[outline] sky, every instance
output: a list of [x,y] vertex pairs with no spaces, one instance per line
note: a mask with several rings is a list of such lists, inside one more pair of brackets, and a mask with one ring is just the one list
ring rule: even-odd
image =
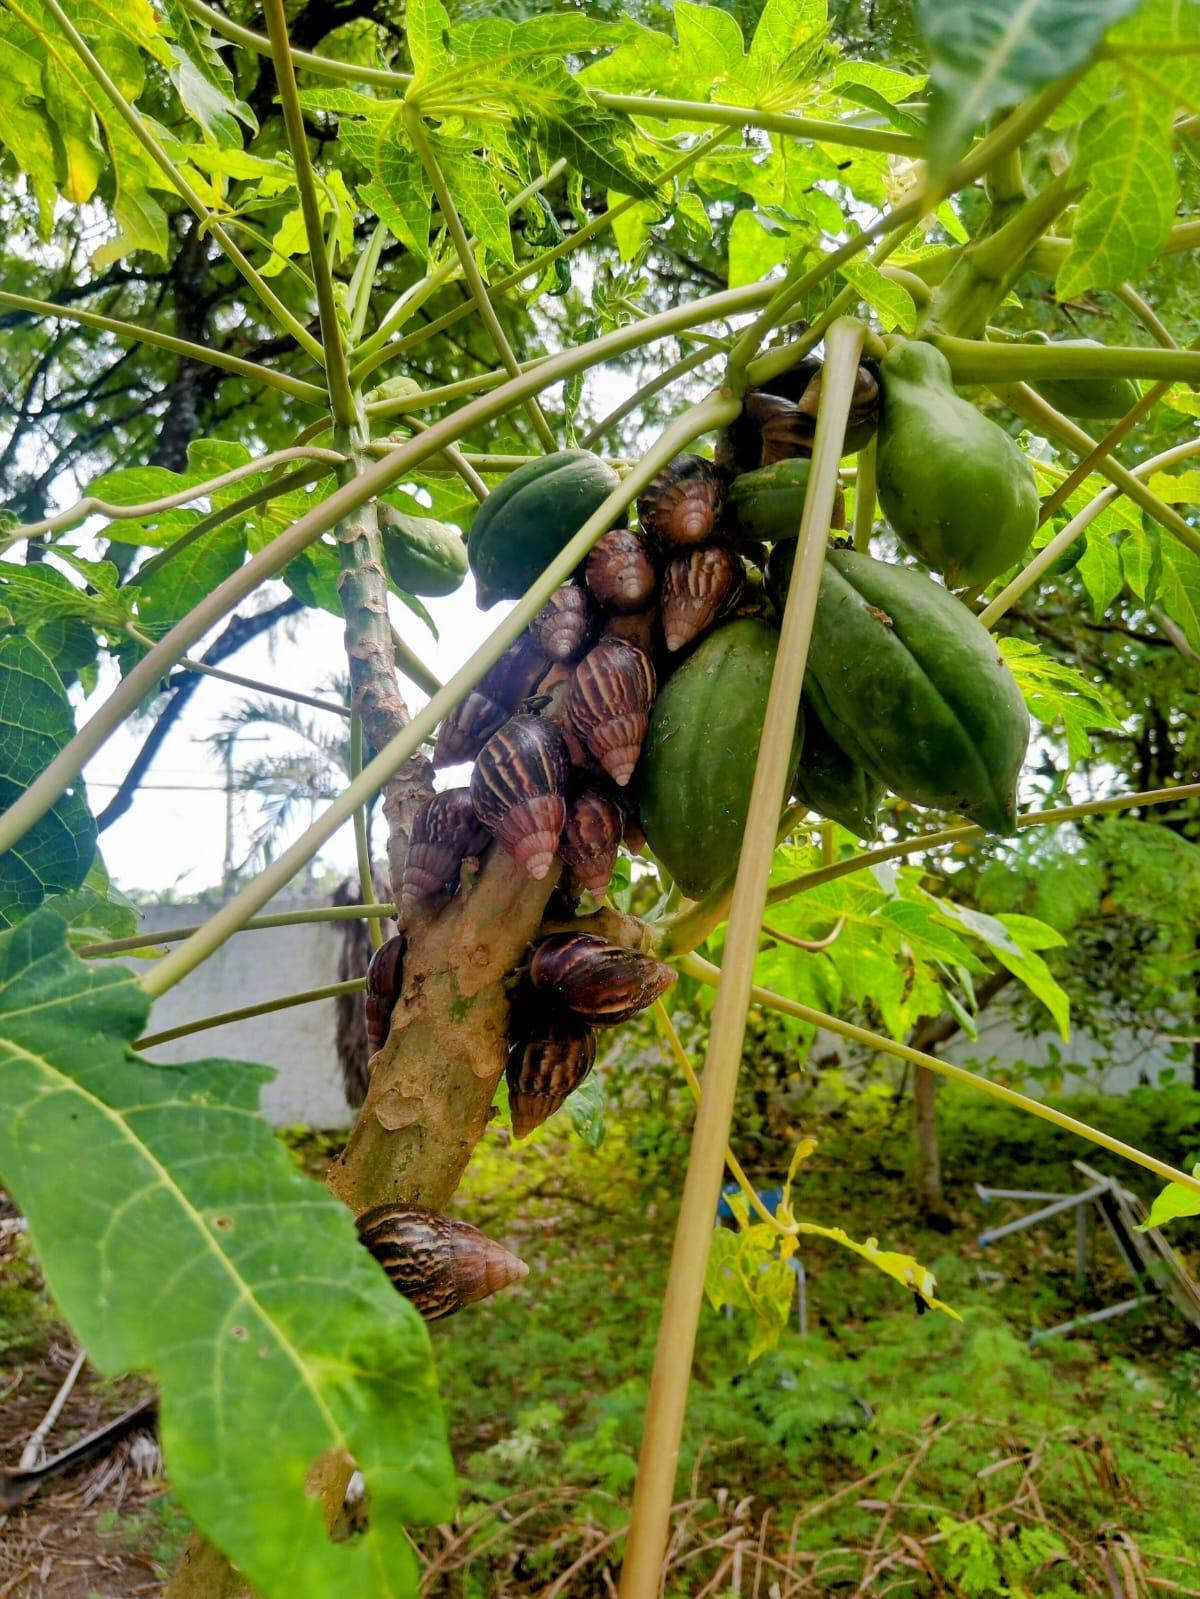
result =
[[[101,835],[99,848],[117,887],[183,899],[220,884],[224,859],[226,808],[222,760],[207,740],[222,728],[222,715],[250,692],[207,678],[198,685],[185,712],[169,734],[130,809]],[[302,612],[294,640],[277,628],[274,638],[257,638],[222,665],[237,674],[317,695],[345,665],[341,622],[327,612]],[[473,652],[511,607],[506,601],[485,613],[476,608],[471,577],[449,598],[425,602],[441,636],[437,639],[393,597],[393,620],[411,647],[443,682]],[[150,728],[149,717],[119,729],[88,766],[85,774],[94,813],[110,800]],[[354,837],[348,824],[320,852],[314,868],[355,871]],[[240,857],[260,812],[255,796],[238,796],[236,824]],[[245,758],[301,746],[299,739],[272,731],[271,744],[248,743],[260,730],[246,734]],[[107,674],[76,716],[80,725],[116,683],[116,673]],[[406,680],[401,681],[410,710],[420,709],[428,697]],[[306,811],[278,842],[281,849],[312,820]],[[314,720],[329,714],[313,710]]]

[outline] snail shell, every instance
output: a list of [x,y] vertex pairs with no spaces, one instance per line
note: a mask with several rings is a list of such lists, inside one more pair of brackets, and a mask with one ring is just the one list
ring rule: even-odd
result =
[[655,694],[655,672],[647,655],[637,646],[617,637],[605,637],[585,656],[576,669],[567,700],[567,713],[592,754],[619,787],[628,784],[639,756]]
[[660,610],[667,649],[673,652],[682,648],[708,629],[716,620],[737,603],[744,583],[744,567],[739,558],[723,546],[707,545],[676,556],[666,566],[661,587]]
[[709,539],[720,515],[724,499],[724,483],[712,462],[696,455],[684,454],[671,461],[648,486],[637,501],[638,517],[647,534],[666,545],[690,545],[702,543]]
[[528,1268],[521,1260],[471,1225],[442,1216],[421,1207],[387,1203],[364,1212],[357,1221],[360,1240],[377,1259],[398,1291],[411,1301],[426,1321],[450,1315],[465,1305],[483,1299],[528,1275]]
[[656,582],[654,567],[641,537],[625,528],[614,528],[604,535],[588,555],[585,567],[585,580],[595,599],[606,609],[621,614],[631,614],[645,609],[653,600]]
[[528,634],[521,636],[500,658],[441,725],[432,758],[435,769],[472,760],[549,670],[548,661]]
[[569,870],[571,885],[575,890],[585,890],[600,896],[608,886],[617,857],[623,826],[622,812],[614,800],[597,790],[588,788],[581,791],[569,802],[560,853]]
[[556,590],[547,604],[530,625],[529,634],[536,646],[548,659],[558,662],[572,662],[582,654],[594,632],[595,619],[588,593],[577,585],[567,585]]
[[530,961],[530,978],[535,988],[541,990],[593,1026],[611,1026],[624,1022],[655,1001],[676,981],[676,974],[670,967],[652,957],[614,945],[594,934],[569,933],[552,935],[537,945]]
[[398,934],[389,938],[373,953],[367,969],[364,1001],[369,1054],[375,1055],[387,1039],[390,1021],[403,982],[403,960],[406,944],[405,936]]
[[519,1139],[526,1138],[564,1103],[566,1099],[585,1079],[593,1066],[596,1050],[595,1032],[584,1022],[572,1016],[550,1015],[536,1020],[527,1036],[515,1040],[510,1047],[506,1071],[510,1109],[514,1135]]
[[477,817],[534,879],[544,879],[556,855],[566,817],[565,792],[570,772],[570,757],[565,741],[555,727],[531,714],[512,717],[487,743],[479,755],[471,777],[470,796]]
[[413,819],[402,879],[400,913],[406,919],[417,907],[454,887],[461,862],[469,856],[478,856],[490,841],[490,835],[476,816],[467,787],[460,787],[434,794],[419,807]]

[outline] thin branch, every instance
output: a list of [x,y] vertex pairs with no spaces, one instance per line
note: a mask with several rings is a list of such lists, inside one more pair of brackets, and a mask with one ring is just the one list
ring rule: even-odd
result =
[[258,383],[283,390],[298,399],[324,406],[328,398],[321,387],[209,346],[203,345],[81,308],[33,298],[4,291],[0,293],[0,304],[35,315],[65,319],[128,339],[167,350],[184,358],[220,368]]
[[[395,917],[395,906],[389,903],[368,903],[339,906],[322,906],[299,911],[272,913],[249,919],[238,931],[243,932],[304,924]],[[202,924],[192,924],[80,946],[75,952],[83,958],[99,958],[141,949],[151,949],[163,944],[182,941],[200,930]]]
[[[324,360],[321,345],[271,289],[218,220],[210,213],[202,200],[122,93],[57,0],[44,0],[67,40],[139,144],[215,240],[261,302],[309,355],[319,363]],[[18,0],[9,0],[17,16],[22,15]]]
[[333,450],[309,447],[280,449],[200,483],[187,486],[176,493],[133,505],[115,504],[94,496],[86,496],[71,507],[51,517],[15,528],[10,536],[14,540],[65,531],[78,525],[94,514],[111,521],[140,520],[178,508],[198,499],[207,497],[244,479],[292,460],[311,460],[335,468],[343,464],[344,456]]
[[[1096,441],[1074,423],[1051,407],[1024,383],[1011,385],[1001,384],[993,386],[993,392],[1018,415],[1080,456],[1097,453]],[[1120,488],[1131,501],[1147,512],[1194,554],[1200,555],[1200,533],[1192,527],[1171,507],[1167,505],[1126,468],[1110,457],[1098,456],[1096,463],[1097,470]],[[1175,352],[1159,351],[1147,353],[1171,357]]]
[[[281,687],[220,669],[206,664],[202,661],[185,656],[180,663],[183,675],[189,672],[197,673],[269,696],[304,705],[348,719],[352,714],[347,706],[315,697],[296,690]],[[176,686],[176,680],[172,679],[172,686]]]
[[[884,845],[811,870],[772,888],[767,895],[768,906],[781,903],[811,888],[869,868],[881,862],[952,844],[976,842],[989,836],[984,829],[973,824],[960,824]],[[728,914],[730,891],[724,887],[661,922],[655,930],[656,950],[662,959],[672,959],[700,945]],[[1063,823],[1090,815],[1186,800],[1200,796],[1200,783],[1142,792],[1025,814],[1017,818],[1017,829]]]
[[131,1047],[138,1050],[151,1048],[173,1040],[224,1025],[249,1019],[258,1016],[359,991],[365,987],[365,979],[360,978],[325,986],[226,1012],[213,1014],[154,1034],[145,1035],[134,1041]]
[[326,468],[318,466],[301,468],[249,491],[235,500],[212,510],[184,533],[143,562],[127,581],[139,586],[210,532],[260,505],[313,482],[326,474]]
[[[1056,534],[979,614],[981,624],[990,629],[1069,547],[1084,530],[1122,491],[1117,485],[1111,484],[1085,506]],[[1131,470],[1136,479],[1146,478],[1200,452],[1200,436],[1140,463]]]
[[1114,291],[1116,298],[1123,303],[1154,338],[1165,348],[1175,349],[1180,347],[1165,325],[1147,302],[1130,283],[1123,283]]
[[[754,1002],[846,1038],[877,1053],[887,1053],[1021,1109],[1101,1147],[1149,1171],[1164,1180],[1200,1193],[1200,1178],[1181,1171],[1081,1121],[1007,1087],[934,1056],[815,1009],[756,985],[750,991]],[[678,960],[679,971],[719,990],[725,980],[723,970],[692,952]]]
[[316,179],[312,165],[293,66],[283,0],[264,0],[264,10],[287,137],[294,165],[318,307],[325,371],[334,421],[343,426],[351,426],[356,418],[356,406],[350,383],[345,344],[338,316],[329,258],[322,229]]

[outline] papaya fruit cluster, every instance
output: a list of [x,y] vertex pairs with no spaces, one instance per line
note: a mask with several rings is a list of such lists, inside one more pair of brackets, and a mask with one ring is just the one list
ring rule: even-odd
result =
[[[373,1048],[382,1043],[402,977],[404,938],[417,918],[437,914],[456,890],[463,863],[498,845],[539,881],[561,862],[554,915],[568,921],[607,889],[622,841],[634,854],[646,846],[687,896],[698,898],[732,878],[739,854],[810,467],[821,366],[807,360],[766,390],[749,393],[740,419],[717,441],[714,458],[678,456],[637,499],[635,524],[610,526],[577,571],[437,731],[434,766],[474,763],[468,784],[436,793],[416,815],[402,881],[399,938],[376,957],[367,989]],[[883,794],[968,816],[990,831],[1010,832],[1029,725],[1023,699],[989,636],[964,603],[924,572],[860,554],[835,538],[826,554],[792,752],[791,800],[869,839]],[[975,584],[1014,560],[1037,524],[1037,499],[1027,465],[1006,435],[953,393],[944,359],[930,345],[904,345],[859,370],[843,453],[859,450],[878,426],[880,500],[904,546],[951,579]],[[595,1028],[623,1022],[662,994],[674,974],[652,957],[581,930],[540,939],[514,977],[507,1075],[514,1130],[526,1136],[582,1083],[595,1059]],[[571,449],[517,469],[478,509],[466,549],[481,606],[520,596],[619,486],[615,471],[595,455]]]

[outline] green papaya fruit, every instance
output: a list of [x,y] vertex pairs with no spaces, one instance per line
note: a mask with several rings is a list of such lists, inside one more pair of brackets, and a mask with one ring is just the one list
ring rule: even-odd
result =
[[467,573],[467,547],[458,528],[432,519],[403,513],[381,503],[379,513],[383,552],[389,575],[396,587],[410,594],[431,597],[448,595],[460,587]]
[[[1140,397],[1140,388],[1134,380],[1126,378],[1094,379],[1063,378],[1038,380],[1031,385],[1054,408],[1072,418],[1112,420],[1122,416],[1135,405]],[[1099,341],[1089,339],[1067,340],[1053,340],[1040,331],[1032,331],[1024,335],[1022,342],[1050,345],[1057,349],[1103,349]]]
[[877,448],[877,488],[881,507],[902,544],[921,561],[944,574],[951,585],[981,586],[1018,560],[1030,543],[1038,523],[1039,499],[1033,470],[1012,438],[954,392],[948,361],[928,343],[911,342],[893,348],[880,366],[882,405]]
[[[778,631],[760,618],[736,619],[712,631],[662,688],[655,702],[642,754],[639,815],[651,849],[687,895],[697,899],[733,873],[739,856],[778,641]],[[802,727],[798,727],[795,755],[799,755]]]
[[[736,476],[727,490],[723,528],[727,536],[741,547],[763,542],[795,540],[799,530],[811,468],[810,458],[791,458]],[[843,525],[844,509],[840,486],[836,496],[832,522],[835,527]]]
[[840,825],[861,839],[873,839],[877,830],[877,811],[884,792],[883,785],[842,751],[826,731],[815,713],[804,717],[803,753],[792,791],[795,798],[814,812]]
[[819,719],[838,747],[888,788],[914,804],[963,813],[989,831],[1008,835],[1014,831],[1016,782],[1029,737],[1029,718],[1021,693],[990,636],[966,607],[926,575],[844,549],[831,549],[824,564],[806,674],[806,692]]
[[470,531],[468,545],[470,566],[475,578],[478,604],[486,609],[502,598],[519,598],[618,485],[618,476],[600,457],[579,449],[553,453],[516,469],[477,509]]

